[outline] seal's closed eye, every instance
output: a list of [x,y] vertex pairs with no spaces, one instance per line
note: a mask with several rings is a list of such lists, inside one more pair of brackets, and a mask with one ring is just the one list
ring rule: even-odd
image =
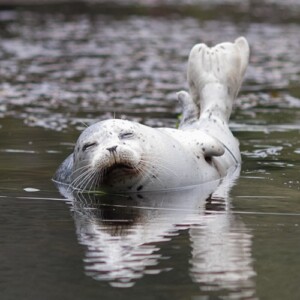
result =
[[97,145],[97,142],[90,142],[92,143],[87,143],[83,145],[82,150],[83,151],[85,151],[90,148]]
[[134,133],[130,131],[126,132],[122,132],[119,134],[119,138],[122,139],[128,139],[134,136]]

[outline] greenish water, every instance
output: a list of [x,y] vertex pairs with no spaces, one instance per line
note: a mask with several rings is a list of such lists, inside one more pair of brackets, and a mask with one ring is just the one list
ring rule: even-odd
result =
[[[225,6],[225,15],[213,13],[224,6],[206,7],[167,6],[157,14],[158,8],[127,6],[124,10],[113,8],[106,12],[100,5],[94,11],[87,7],[82,10],[52,7],[47,13],[47,7],[26,9],[0,10],[0,204],[1,208],[0,247],[0,287],[1,299],[202,299],[299,299],[300,247],[300,158],[300,89],[299,24],[294,17],[299,8],[264,4],[265,10],[255,15],[255,9],[247,16],[241,5]],[[60,163],[70,152],[81,130],[89,123],[115,116],[137,121],[152,126],[175,126],[178,113],[175,92],[186,87],[185,75],[187,56],[192,45],[200,41],[212,44],[226,40],[232,40],[241,35],[246,36],[251,45],[251,59],[243,87],[232,117],[231,128],[240,141],[243,160],[240,176],[234,175],[226,181],[201,186],[198,190],[138,197],[87,197],[71,195],[75,200],[65,200],[51,181],[51,177]],[[271,19],[262,17],[272,8],[274,12]],[[214,191],[211,202],[205,199]]]

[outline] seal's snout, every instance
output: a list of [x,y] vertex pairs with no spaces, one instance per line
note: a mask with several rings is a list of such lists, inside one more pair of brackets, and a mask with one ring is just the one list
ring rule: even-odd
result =
[[105,149],[107,150],[111,153],[116,152],[116,150],[118,146],[111,146],[113,147],[109,147]]

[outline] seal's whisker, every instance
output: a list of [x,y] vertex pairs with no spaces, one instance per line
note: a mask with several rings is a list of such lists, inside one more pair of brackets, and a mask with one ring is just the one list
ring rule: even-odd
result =
[[139,170],[140,174],[145,176],[150,179],[152,183],[154,182],[153,178],[155,178],[163,187],[163,183],[158,176],[156,176],[154,172],[151,171],[152,164],[149,163],[149,161],[141,159],[142,165]]
[[103,180],[104,171],[103,169],[97,170],[99,169],[95,169],[93,173],[93,178],[92,178],[89,191],[91,191],[92,188],[96,189],[97,187],[101,187],[101,183]]
[[82,189],[85,190],[87,189],[88,186],[88,191],[90,192],[93,187],[94,186],[90,183],[94,180],[96,173],[96,171],[95,171],[91,173],[87,180],[84,188]]
[[[74,178],[74,180],[70,182],[69,187],[68,185],[68,190],[69,192],[71,188],[77,188],[75,183],[76,183],[89,172],[89,167],[86,167],[87,170],[86,170],[78,176]],[[76,171],[75,171],[71,174],[74,175]]]
[[92,182],[90,186],[90,191],[91,191],[92,187],[95,191],[97,187],[97,183],[99,179],[99,176],[100,172],[95,171]]
[[87,170],[86,170],[78,176],[76,177],[75,178],[70,184],[71,187],[78,187],[77,184],[77,182],[78,184],[80,180],[82,182],[84,181],[86,176],[88,176],[91,170],[91,168],[87,168]]
[[86,128],[90,126],[82,121],[80,121]]
[[[90,170],[89,166],[88,168],[85,169],[87,170],[85,170],[80,174],[74,178],[74,180],[69,184],[72,185],[76,185],[78,181],[85,177],[88,173]],[[74,173],[73,176],[75,173],[74,171]]]
[[95,190],[95,180],[97,177],[97,172],[94,172],[94,173],[90,181],[89,188],[89,192],[93,191],[92,190],[92,189]]
[[78,168],[71,172],[70,176],[72,176],[77,172],[80,170],[83,170],[91,167],[91,164],[87,165],[86,165]]
[[89,190],[90,192],[93,187],[94,189],[94,183],[93,183],[95,178],[97,174],[97,170],[94,170],[90,175],[90,176],[87,181],[85,188],[85,190],[88,186],[89,188]]
[[[180,177],[173,171],[164,165],[162,160],[157,158],[155,158],[155,162],[159,162],[161,164],[152,164],[150,165],[154,167],[160,171],[164,171],[166,175],[171,175],[171,174],[178,178]],[[144,161],[147,162],[151,160],[146,158]],[[153,161],[153,156],[152,159]]]
[[88,183],[93,174],[94,173],[89,172],[84,178],[81,183],[81,188],[84,192],[85,191]]
[[83,175],[79,177],[81,178],[77,178],[76,181],[75,180],[73,184],[72,182],[72,187],[77,189],[80,190],[82,189],[82,184],[85,180],[89,173],[90,172],[84,172],[86,173],[82,174]]
[[139,175],[141,175],[145,177],[145,178],[149,178],[153,184],[153,182],[152,176],[151,172],[148,172],[150,171],[144,168],[145,166],[146,165],[142,166],[138,165],[139,166],[135,166],[134,169],[137,173]]
[[93,178],[94,172],[90,172],[90,173],[86,175],[86,176],[81,183],[81,189],[84,191],[86,191],[86,189],[89,183],[91,178]]

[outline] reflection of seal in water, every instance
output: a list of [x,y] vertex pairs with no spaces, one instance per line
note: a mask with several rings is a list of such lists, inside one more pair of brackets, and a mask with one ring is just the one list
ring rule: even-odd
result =
[[[161,246],[164,254],[168,253],[168,249],[176,243],[175,239],[171,245],[167,243],[184,230],[184,235],[180,235],[182,239],[189,235],[189,274],[193,282],[198,283],[200,289],[207,292],[207,287],[213,294],[217,291],[219,296],[226,295],[228,299],[254,299],[255,286],[252,278],[255,274],[253,270],[251,248],[251,234],[240,218],[232,213],[229,197],[229,193],[239,174],[239,167],[232,170],[222,179],[201,184],[191,188],[182,190],[141,193],[132,193],[125,195],[109,195],[93,193],[83,193],[72,190],[65,185],[58,185],[61,193],[67,199],[75,222],[77,238],[80,244],[84,246],[85,256],[83,260],[85,274],[97,280],[106,281],[114,287],[131,287],[149,273],[153,275],[164,271],[166,266],[178,271],[176,262],[173,255],[162,255]],[[182,268],[183,273],[188,271]]]
[[55,174],[54,180],[84,190],[100,190],[118,192],[128,192],[162,190],[185,187],[217,179],[225,176],[229,168],[240,163],[240,155],[238,143],[229,130],[228,124],[233,102],[236,97],[241,84],[244,73],[248,63],[249,49],[247,41],[243,38],[239,38],[233,43],[223,43],[211,48],[203,44],[195,45],[190,53],[188,67],[188,80],[191,96],[186,92],[179,92],[178,97],[183,109],[182,119],[179,129],[161,128],[151,128],[134,122],[113,119],[100,122],[89,127],[81,134],[75,146],[74,152],[64,161]]

